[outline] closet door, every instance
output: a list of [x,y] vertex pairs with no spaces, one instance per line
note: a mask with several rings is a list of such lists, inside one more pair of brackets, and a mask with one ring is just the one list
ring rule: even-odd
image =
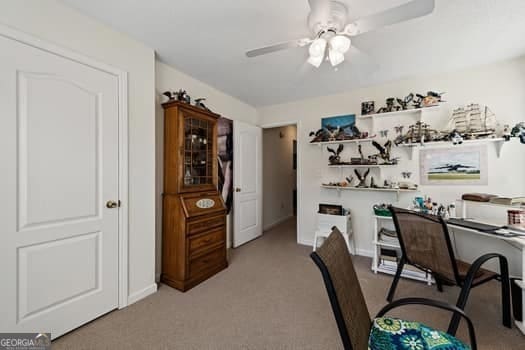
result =
[[0,194],[0,274],[2,281],[0,292],[0,331],[5,332],[51,332],[54,338],[118,307],[118,80],[116,76],[52,53],[19,42],[0,35],[0,50],[2,57],[0,68]]

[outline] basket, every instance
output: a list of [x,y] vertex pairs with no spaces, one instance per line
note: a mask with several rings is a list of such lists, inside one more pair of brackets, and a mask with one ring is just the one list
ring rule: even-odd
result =
[[374,212],[376,216],[389,217],[391,217],[392,216],[390,210],[387,208],[374,208]]

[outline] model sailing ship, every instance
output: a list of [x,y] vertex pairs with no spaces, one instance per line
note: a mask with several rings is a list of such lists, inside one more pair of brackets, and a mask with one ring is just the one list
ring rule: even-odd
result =
[[495,114],[486,106],[483,107],[478,104],[469,104],[468,106],[455,109],[444,132],[449,134],[454,133],[458,133],[462,138],[471,139],[493,137],[496,133],[497,122]]

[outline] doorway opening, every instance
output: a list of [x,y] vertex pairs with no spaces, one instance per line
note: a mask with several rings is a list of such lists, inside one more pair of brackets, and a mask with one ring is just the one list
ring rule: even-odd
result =
[[297,125],[294,124],[263,127],[263,230],[264,234],[275,234],[291,240],[298,241],[298,223],[297,219],[298,207],[298,188]]

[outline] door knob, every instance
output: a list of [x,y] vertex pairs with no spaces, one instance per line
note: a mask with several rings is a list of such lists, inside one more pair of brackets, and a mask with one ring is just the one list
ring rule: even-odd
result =
[[241,192],[241,188],[236,187],[235,190],[237,192]]
[[118,207],[120,203],[115,201],[110,201],[112,200],[108,201],[107,200],[106,207],[109,208],[116,208]]

